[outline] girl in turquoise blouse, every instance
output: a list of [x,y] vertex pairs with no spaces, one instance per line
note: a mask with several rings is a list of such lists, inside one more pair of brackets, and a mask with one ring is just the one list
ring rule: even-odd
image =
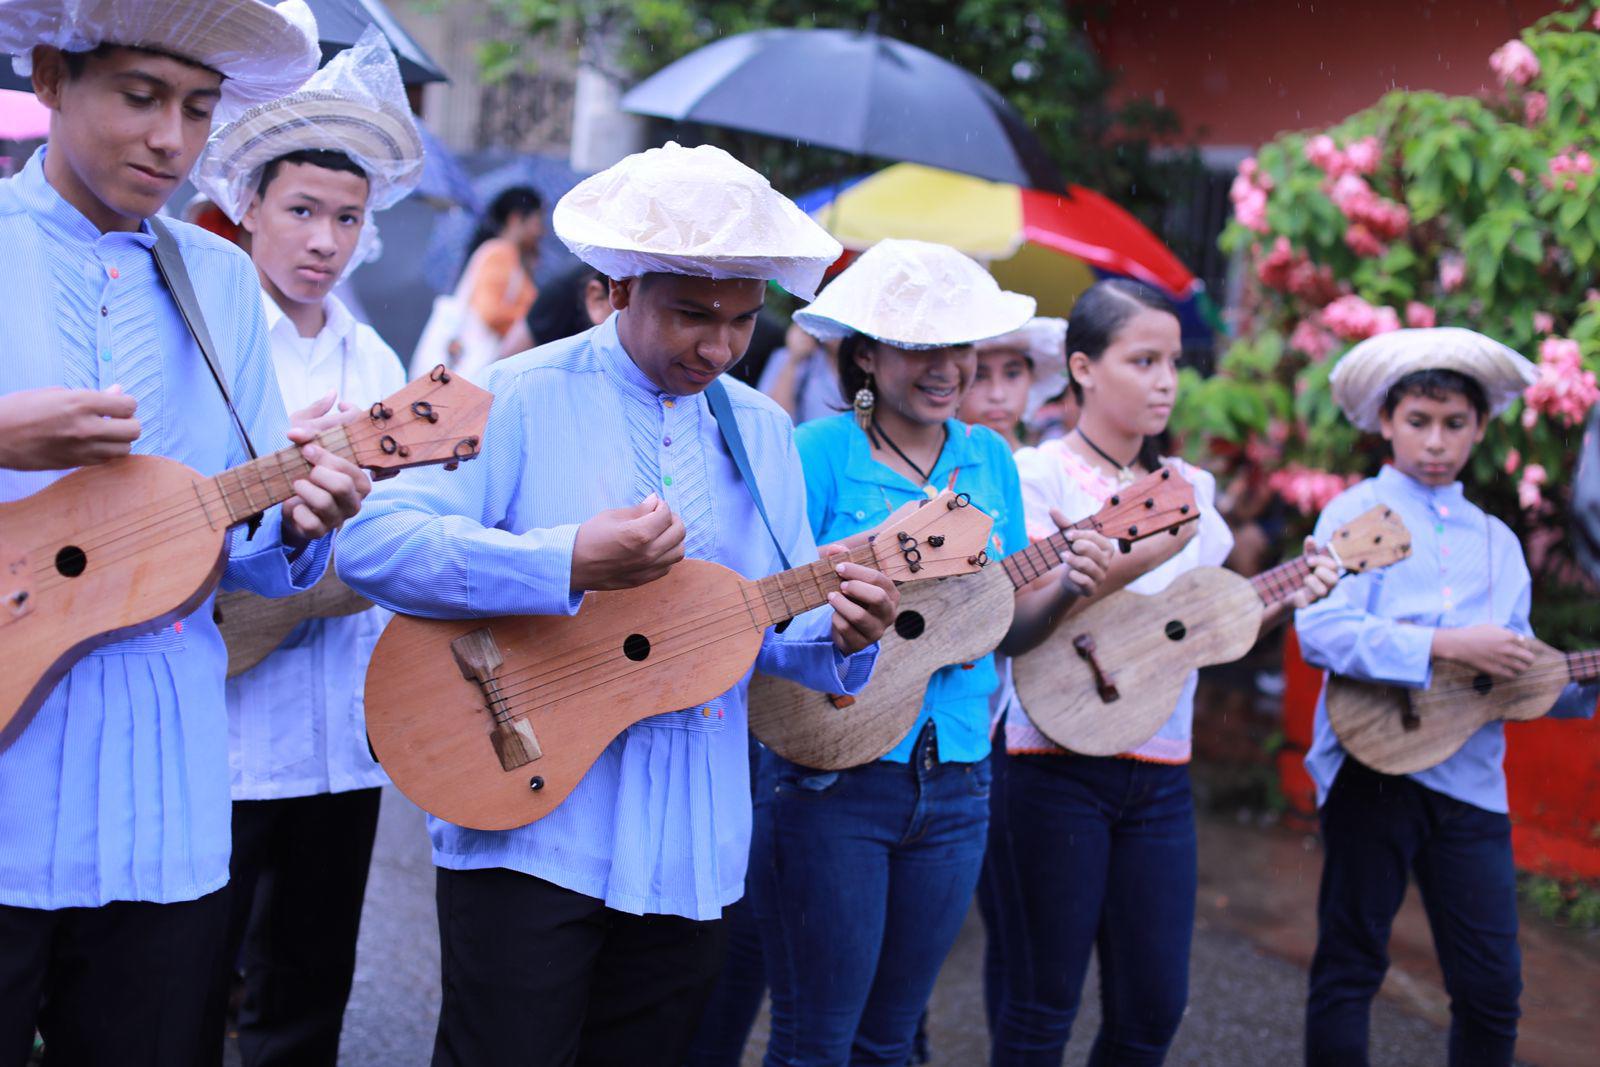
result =
[[[832,1067],[849,1063],[906,1064],[920,1013],[969,906],[982,862],[988,818],[989,697],[998,684],[992,655],[933,673],[918,721],[882,760],[842,771],[819,772],[764,751],[759,788],[765,791],[752,848],[750,893],[762,931],[772,989],[772,1032],[767,1067]],[[844,397],[854,398],[854,412],[808,422],[795,434],[805,473],[809,518],[815,535],[831,542],[874,527],[905,503],[952,488],[995,519],[989,555],[996,560],[1027,545],[1018,475],[1007,443],[989,428],[965,425],[954,416],[975,372],[974,342],[1015,330],[1033,317],[1033,299],[1004,291],[976,263],[946,246],[885,240],[848,269],[795,321],[822,340],[840,339],[839,370]],[[1016,653],[1040,641],[1078,595],[1093,589],[1111,555],[1111,545],[1097,535],[1085,535],[1060,567],[1017,593],[1015,620],[1001,650]]]

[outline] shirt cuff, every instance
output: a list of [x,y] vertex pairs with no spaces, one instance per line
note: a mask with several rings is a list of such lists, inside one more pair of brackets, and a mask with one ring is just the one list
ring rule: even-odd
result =
[[875,642],[850,656],[846,656],[833,647],[834,664],[840,683],[840,693],[848,695],[857,695],[871,680],[881,645]]
[[488,563],[475,558],[469,546],[466,558],[467,608],[474,615],[534,614],[575,616],[583,602],[584,593],[571,591],[572,560],[578,525],[568,524],[527,531],[520,535],[515,567],[506,568],[498,559]]

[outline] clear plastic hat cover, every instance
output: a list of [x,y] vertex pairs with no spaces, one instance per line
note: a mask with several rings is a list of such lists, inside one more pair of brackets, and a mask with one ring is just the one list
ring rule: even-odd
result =
[[772,188],[766,179],[719,148],[705,145],[690,149],[673,143],[633,155],[578,184],[557,203],[552,215],[553,230],[578,258],[612,278],[631,278],[646,273],[670,273],[706,277],[772,280],[801,299],[811,299],[827,267],[839,257],[843,247],[790,200]]
[[899,348],[922,349],[971,344],[1018,330],[1034,316],[1036,301],[1030,296],[1002,290],[992,276],[970,257],[946,245],[913,240],[887,239],[873,246],[835,279],[812,304],[796,313],[793,321],[820,340],[836,340],[857,332]]
[[276,6],[253,0],[0,0],[0,49],[12,55],[15,72],[25,77],[31,73],[31,50],[37,45],[50,45],[66,51],[90,51],[104,43],[144,47],[188,58],[224,76],[218,118],[223,121],[252,105],[284,95],[299,87],[316,69],[321,57],[315,18],[304,0],[286,0]]
[[320,149],[341,152],[363,169],[369,181],[367,215],[357,249],[348,270],[375,257],[379,249],[373,213],[390,206],[410,192],[421,179],[425,149],[409,107],[398,65],[387,38],[375,26],[368,26],[354,46],[338,54],[297,92],[254,107],[213,133],[193,175],[196,186],[237,223],[242,219],[258,189],[265,166],[291,152]]
[[1044,404],[1062,393],[1067,387],[1065,338],[1068,320],[1052,317],[1035,317],[1018,330],[979,342],[977,348],[979,353],[996,350],[1010,350],[1022,353],[1031,361],[1034,379],[1029,389],[1024,418],[1030,418]]

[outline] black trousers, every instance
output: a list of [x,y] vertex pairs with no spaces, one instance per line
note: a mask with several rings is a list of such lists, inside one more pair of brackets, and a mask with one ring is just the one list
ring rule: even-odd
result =
[[30,1058],[35,1028],[45,1037],[47,1067],[199,1067],[211,1058],[213,1037],[206,1024],[206,1008],[220,963],[227,918],[227,891],[221,890],[194,901],[166,904],[118,901],[101,907],[45,910],[0,906],[0,1067],[24,1067]]
[[353,979],[358,931],[379,812],[381,789],[373,788],[340,793],[262,801],[236,801],[233,806],[232,898],[225,968],[242,962],[245,995],[239,1012],[238,1043],[243,1067],[335,1067],[345,1007]]
[[437,900],[441,939],[443,999],[433,1059],[433,1067],[680,1067],[722,962],[725,934],[722,920],[700,921],[661,915],[636,916],[609,909],[602,902],[533,877],[502,869],[457,871],[437,870]]

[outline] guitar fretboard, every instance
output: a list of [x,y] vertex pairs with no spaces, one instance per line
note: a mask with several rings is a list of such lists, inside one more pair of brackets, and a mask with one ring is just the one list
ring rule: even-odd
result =
[[1303,587],[1305,579],[1310,572],[1310,567],[1303,556],[1281,564],[1250,579],[1251,585],[1267,606],[1271,607],[1290,598]]
[[875,547],[870,542],[852,550],[846,555],[822,560],[768,576],[755,582],[754,595],[746,596],[758,629],[789,619],[826,603],[829,594],[838,590],[842,581],[835,569],[839,563],[847,561],[875,569],[879,566]]
[[1582,683],[1588,683],[1600,679],[1600,650],[1584,650],[1566,654],[1565,658],[1572,680]]
[[[200,491],[201,503],[213,525],[234,526],[294,496],[293,482],[307,475],[312,466],[303,457],[300,446],[292,446],[222,472],[207,481]],[[341,427],[320,434],[316,442],[332,452],[350,456],[351,449],[345,429]],[[213,513],[211,505],[220,505],[221,517]]]
[[1007,556],[1001,562],[1002,568],[1016,589],[1020,589],[1060,565],[1061,556],[1069,550],[1071,533],[1075,531],[1093,530],[1097,524],[1092,516],[1031,544]]

